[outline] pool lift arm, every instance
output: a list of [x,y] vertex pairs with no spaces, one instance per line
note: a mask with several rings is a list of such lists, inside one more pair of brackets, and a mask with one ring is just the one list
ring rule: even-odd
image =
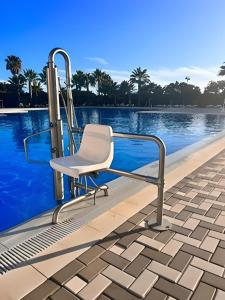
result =
[[[52,158],[64,157],[63,126],[60,111],[60,106],[59,95],[61,94],[66,113],[69,135],[69,149],[70,155],[74,155],[76,146],[73,134],[82,134],[83,130],[78,127],[76,119],[72,96],[71,75],[71,65],[69,56],[66,51],[60,48],[55,48],[50,52],[48,61],[47,76],[47,84],[49,108],[49,115],[51,138],[51,148]],[[112,169],[110,168],[102,170],[104,171],[142,181],[158,186],[158,198],[157,215],[145,224],[155,230],[161,231],[168,230],[171,226],[170,222],[165,218],[163,216],[164,172],[165,162],[165,146],[162,140],[156,136],[152,135],[141,135],[135,134],[115,133],[114,131],[113,136],[118,138],[137,139],[148,141],[152,141],[156,143],[159,149],[159,163],[158,176],[154,177]],[[108,193],[108,187],[105,185],[101,186],[97,186],[91,176],[93,174],[85,174],[85,184],[76,181],[72,178],[70,178],[70,190],[72,195],[75,187],[78,190],[83,189],[86,193],[60,205],[54,210],[52,222],[57,224],[59,221],[59,213],[65,208],[76,203],[90,198],[90,196],[94,196],[94,201],[97,192],[103,190],[106,196]],[[66,102],[64,99],[61,89],[58,76],[57,68],[54,61],[56,54],[62,55],[65,61],[66,77]],[[60,200],[64,200],[64,187],[63,174],[54,170],[54,186],[56,199]],[[91,187],[87,186],[87,181],[86,176],[89,177],[94,186]]]

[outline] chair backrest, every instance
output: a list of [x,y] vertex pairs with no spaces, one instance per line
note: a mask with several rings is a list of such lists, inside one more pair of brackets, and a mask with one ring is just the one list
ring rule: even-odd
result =
[[84,159],[94,163],[107,163],[108,167],[109,167],[113,159],[114,148],[113,139],[113,132],[111,126],[93,124],[89,124],[85,126],[81,143],[80,148],[77,155]]

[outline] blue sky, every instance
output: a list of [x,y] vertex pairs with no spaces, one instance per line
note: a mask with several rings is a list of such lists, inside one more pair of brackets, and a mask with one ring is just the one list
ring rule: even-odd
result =
[[[225,28],[224,24],[225,6],[225,0],[74,0],[58,1],[46,0],[33,1],[1,0],[1,14],[0,23],[1,27],[0,42],[0,80],[6,80],[10,74],[5,69],[5,57],[12,54],[22,57],[23,68],[32,68],[39,72],[46,63],[49,51],[55,47],[62,47],[67,50],[71,57],[73,72],[77,69],[88,71],[98,68],[108,71],[115,81],[120,81],[127,78],[132,70],[138,66],[148,69],[152,80],[163,85],[176,80],[183,81],[186,75],[191,77],[190,83],[197,84],[203,87],[210,79],[215,80],[222,79],[217,77],[219,67],[225,60]],[[63,69],[62,63],[59,58],[58,62],[59,68]]]

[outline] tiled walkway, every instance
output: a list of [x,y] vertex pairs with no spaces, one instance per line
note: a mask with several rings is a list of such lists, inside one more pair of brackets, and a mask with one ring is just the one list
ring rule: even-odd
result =
[[145,298],[149,300],[178,299],[206,300],[211,299],[221,300],[225,299],[225,217],[225,150],[185,178],[165,193],[165,199],[164,214],[168,216],[173,225],[171,230],[160,233],[144,228],[144,223],[155,213],[157,202],[154,201],[132,217],[106,237],[81,255],[47,280],[39,287],[23,298],[24,300],[49,299],[53,300],[98,299],[104,300],[113,299],[120,300]]

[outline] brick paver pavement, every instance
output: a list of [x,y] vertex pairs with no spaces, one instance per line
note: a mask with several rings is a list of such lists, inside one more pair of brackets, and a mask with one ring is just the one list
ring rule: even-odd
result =
[[79,299],[90,300],[94,299],[105,300],[112,299],[119,300],[134,299],[161,300],[165,299],[220,300],[225,299],[225,208],[225,150],[183,179],[165,193],[164,215],[168,216],[173,225],[171,230],[159,233],[144,227],[145,221],[156,213],[157,201],[154,201],[132,217],[106,237],[55,274],[35,290],[22,299],[26,300],[46,299],[57,300],[72,300]]

